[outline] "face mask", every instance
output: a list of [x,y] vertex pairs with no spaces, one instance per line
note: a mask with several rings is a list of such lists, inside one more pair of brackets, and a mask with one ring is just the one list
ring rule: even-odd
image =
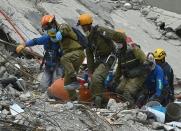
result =
[[55,37],[50,37],[51,41],[53,42],[57,42],[61,41],[63,37],[62,38],[62,33],[59,31],[57,32]]
[[56,28],[52,28],[48,30],[46,30],[46,34],[47,34],[51,37],[55,37],[56,35],[57,29]]

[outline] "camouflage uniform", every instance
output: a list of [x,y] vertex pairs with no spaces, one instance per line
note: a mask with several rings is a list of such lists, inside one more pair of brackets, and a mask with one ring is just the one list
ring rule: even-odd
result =
[[124,47],[126,44],[125,37],[126,36],[122,34],[117,32],[110,29],[105,28],[100,26],[95,26],[97,27],[93,27],[88,36],[88,40],[91,45],[91,47],[87,49],[86,50],[87,59],[88,67],[90,73],[93,73],[92,78],[92,80],[90,86],[92,90],[93,96],[93,98],[97,98],[95,97],[100,96],[102,100],[102,98],[104,87],[104,81],[107,75],[111,65],[105,63],[106,60],[110,54],[114,52],[115,49],[113,41],[117,43],[122,43]]
[[[144,69],[143,63],[146,59],[146,57],[143,51],[138,47],[133,47],[135,48],[131,48],[127,49],[126,53],[120,58],[118,60],[118,67],[117,67],[115,80],[120,83],[117,88],[116,90],[118,94],[119,93],[122,94],[125,99],[130,102],[130,106],[131,105],[135,102],[134,98],[138,97],[135,95],[139,92],[138,91],[142,89],[142,86],[144,81],[146,77],[146,73]],[[120,80],[121,76],[123,78]]]
[[[85,57],[83,49],[79,43],[78,44],[78,40],[77,36],[70,26],[66,24],[61,24],[57,26],[62,33],[63,38],[61,43],[60,43],[63,50],[63,56],[61,58],[61,63],[64,67],[65,73],[64,79],[65,78],[64,84],[67,85],[75,81],[76,81],[76,75],[79,69],[79,68],[83,61]],[[77,98],[76,97],[76,93],[75,90],[68,90],[70,98],[73,99]]]

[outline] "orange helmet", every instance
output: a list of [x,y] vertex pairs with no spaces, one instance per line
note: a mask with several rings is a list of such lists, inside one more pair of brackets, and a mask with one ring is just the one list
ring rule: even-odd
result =
[[43,26],[47,25],[55,20],[55,16],[51,15],[44,15],[41,19],[41,25]]
[[91,15],[87,13],[83,13],[85,14],[82,14],[79,16],[78,25],[82,25],[80,26],[92,24],[93,20]]
[[122,34],[126,35],[126,32],[122,29],[116,29],[116,31]]

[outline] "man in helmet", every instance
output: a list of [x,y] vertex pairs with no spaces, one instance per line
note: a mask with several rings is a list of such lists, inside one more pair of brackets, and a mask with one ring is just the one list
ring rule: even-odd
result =
[[166,54],[165,50],[161,48],[157,48],[154,52],[154,57],[157,64],[161,66],[164,72],[164,74],[167,80],[168,80],[170,91],[169,96],[170,94],[170,100],[173,101],[174,99],[174,84],[173,86],[174,75],[172,67],[165,61]]
[[[76,93],[75,89],[78,88],[79,88],[79,84],[77,81],[76,76],[80,66],[83,61],[85,56],[83,50],[82,46],[79,44],[78,39],[76,34],[70,26],[66,24],[58,24],[54,16],[46,15],[44,17],[43,15],[41,22],[43,30],[47,33],[50,38],[51,41],[56,42],[56,45],[61,47],[63,51],[63,56],[62,56],[60,61],[64,68],[65,73],[64,80],[65,90],[66,88],[69,93],[70,99],[72,100],[76,99]],[[30,45],[40,44],[39,39],[32,40],[32,41],[33,44],[27,44],[25,45],[32,46]],[[44,43],[44,41],[42,42],[41,40],[41,43]]]
[[18,53],[19,53],[26,47],[28,47],[38,45],[43,45],[45,50],[44,57],[41,66],[42,67],[44,63],[45,65],[44,73],[40,82],[40,86],[43,92],[44,91],[52,84],[52,83],[57,77],[61,77],[63,74],[62,69],[59,63],[59,60],[62,55],[62,52],[60,47],[59,42],[62,38],[62,36],[60,32],[58,33],[57,37],[59,37],[57,40],[56,36],[57,32],[56,27],[55,17],[50,15],[46,15],[42,17],[41,22],[42,28],[46,33],[42,36],[38,38],[35,38],[31,40],[29,40],[25,43],[23,43],[17,46],[16,51]]
[[119,53],[124,53],[126,50],[126,46],[125,35],[117,32],[113,30],[100,26],[97,25],[95,26],[92,25],[93,21],[92,16],[86,13],[79,16],[79,19],[77,24],[81,26],[87,37],[90,45],[90,46],[91,47],[86,49],[87,61],[88,66],[89,74],[91,74],[92,78],[90,86],[92,90],[93,98],[96,105],[100,107],[102,105],[104,88],[104,80],[105,80],[111,66],[113,62],[112,58],[107,61],[107,64],[106,61],[109,55],[113,53],[115,48],[114,43],[114,42],[118,44],[120,48],[119,49]]
[[163,105],[169,104],[168,103],[167,98],[168,100],[167,90],[168,86],[168,82],[165,78],[163,69],[157,64],[156,63],[154,59],[153,53],[148,53],[146,61],[145,60],[144,65],[148,75],[147,76],[145,81],[144,82],[144,86],[145,88],[142,95],[138,98],[138,102],[137,103],[140,107],[146,103],[144,102],[155,100],[159,102]]
[[[116,89],[116,92],[122,95],[129,103],[129,107],[132,107],[134,104],[137,97],[138,92],[141,90],[142,90],[142,86],[144,81],[146,77],[146,71],[145,73],[143,64],[146,59],[146,56],[142,50],[137,45],[135,42],[133,42],[131,38],[127,36],[126,38],[127,46],[127,51],[118,58],[118,66],[116,70],[114,81],[114,83],[117,83]],[[125,31],[118,29],[120,30],[115,30],[118,32],[123,33]]]

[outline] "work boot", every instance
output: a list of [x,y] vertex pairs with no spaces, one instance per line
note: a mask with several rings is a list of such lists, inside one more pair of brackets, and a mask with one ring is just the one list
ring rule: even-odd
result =
[[64,86],[65,89],[68,90],[75,90],[79,88],[80,86],[81,85],[77,82],[73,82],[69,84]]
[[96,96],[95,99],[95,106],[97,107],[101,107],[102,99],[100,96]]

